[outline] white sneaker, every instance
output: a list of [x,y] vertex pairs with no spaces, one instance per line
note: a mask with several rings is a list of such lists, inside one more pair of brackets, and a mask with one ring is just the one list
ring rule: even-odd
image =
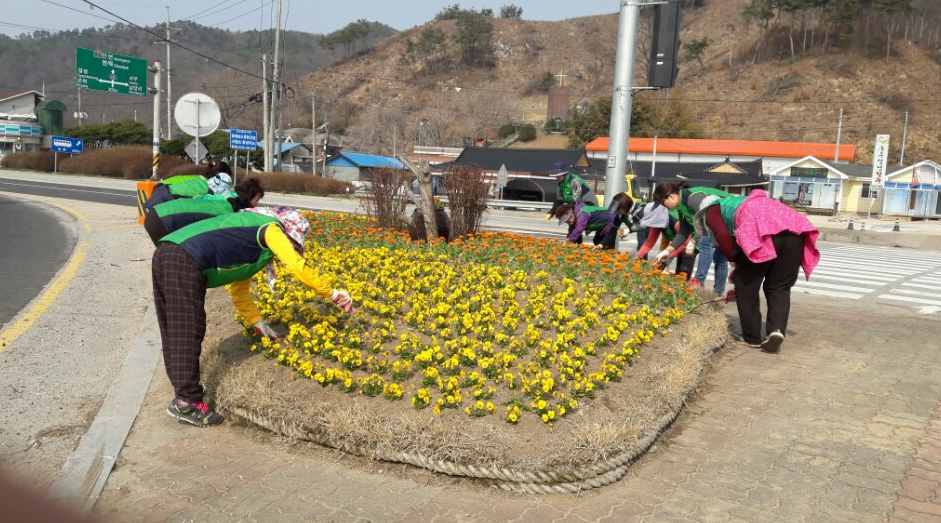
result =
[[776,330],[768,334],[770,335],[761,343],[761,350],[770,353],[775,353],[779,352],[781,344],[783,343],[785,337],[780,331]]

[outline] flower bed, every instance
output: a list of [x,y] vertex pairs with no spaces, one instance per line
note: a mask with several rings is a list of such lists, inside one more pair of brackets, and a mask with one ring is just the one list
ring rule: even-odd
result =
[[255,341],[252,349],[317,382],[346,392],[393,400],[407,400],[415,409],[428,409],[433,416],[452,410],[473,417],[499,415],[510,424],[531,413],[549,425],[576,410],[582,398],[591,398],[611,381],[618,381],[641,346],[681,318],[696,300],[681,280],[658,271],[643,261],[555,241],[502,233],[484,233],[448,244],[412,243],[402,234],[370,229],[365,217],[322,213],[309,215],[314,233],[306,253],[309,264],[338,277],[356,300],[357,312],[348,319],[320,300],[304,285],[289,278],[279,278],[272,290],[259,279],[257,287],[262,313],[269,321],[291,325],[284,342]]
[[364,217],[315,212],[306,255],[309,261],[350,291],[359,310],[347,317],[288,276],[279,276],[271,290],[261,275],[255,285],[263,315],[287,336],[281,344],[252,338],[251,349],[266,358],[244,358],[244,343],[219,337],[220,350],[212,354],[205,376],[220,408],[277,432],[375,458],[409,463],[448,474],[484,478],[503,488],[533,492],[567,492],[603,485],[621,477],[630,463],[678,413],[712,352],[726,340],[724,316],[714,311],[687,317],[701,299],[680,280],[631,257],[548,240],[503,233],[482,233],[448,243],[414,243],[403,233],[371,229]]

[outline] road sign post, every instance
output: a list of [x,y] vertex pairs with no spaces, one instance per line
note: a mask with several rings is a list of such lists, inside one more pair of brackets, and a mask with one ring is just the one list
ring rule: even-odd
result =
[[147,75],[148,65],[146,60],[102,51],[82,48],[76,48],[76,87],[128,95],[145,96],[147,92]]
[[257,148],[257,131],[249,131],[245,130],[231,129],[230,132],[230,142],[229,147],[236,151],[236,169],[237,167],[238,150],[246,150],[246,175],[247,175],[250,151],[255,151]]
[[74,154],[81,154],[83,151],[83,140],[74,138],[56,136],[52,136],[50,149],[54,152],[54,173],[57,173],[57,156],[59,152]]

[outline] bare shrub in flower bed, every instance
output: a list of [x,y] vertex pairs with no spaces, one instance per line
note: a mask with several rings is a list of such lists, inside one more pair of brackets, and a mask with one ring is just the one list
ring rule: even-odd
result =
[[402,229],[405,225],[400,218],[404,216],[405,211],[410,199],[408,192],[411,188],[411,182],[414,177],[410,171],[402,169],[388,168],[376,168],[369,171],[366,177],[365,196],[362,200],[366,215],[381,228],[394,229]]
[[476,232],[479,228],[482,217],[487,208],[487,199],[489,195],[489,185],[479,166],[455,166],[443,175],[444,182],[451,212],[451,234],[455,237],[466,235]]
[[[407,233],[375,228],[368,217],[315,212],[305,255],[308,264],[331,274],[337,287],[348,288],[358,310],[345,316],[279,267],[272,287],[262,275],[255,278],[256,298],[263,316],[285,336],[279,343],[253,337],[250,349],[263,357],[245,358],[246,344],[231,339],[207,361],[207,382],[221,409],[275,431],[374,458],[408,463],[440,472],[483,479],[502,488],[532,492],[570,492],[615,482],[676,416],[692,392],[712,352],[726,340],[726,322],[720,311],[697,311],[700,297],[680,279],[624,254],[507,233],[482,232],[445,242],[410,242]],[[210,319],[227,316],[213,304]]]
[[54,153],[47,151],[32,151],[34,152],[17,153],[4,156],[2,160],[2,167],[14,169],[20,169],[44,171],[53,172],[55,163]]
[[[109,148],[95,149],[86,149],[82,154],[60,159],[59,164],[59,171],[67,173],[142,180],[150,178],[152,173],[152,148],[144,146],[118,146]],[[182,159],[176,156],[161,154],[158,172],[158,177],[179,165],[187,163]]]

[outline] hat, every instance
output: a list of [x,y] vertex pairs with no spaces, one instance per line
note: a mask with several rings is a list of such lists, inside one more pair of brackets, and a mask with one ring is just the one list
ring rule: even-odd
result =
[[563,212],[563,214],[559,216],[559,225],[565,224],[572,216],[573,214],[573,209],[571,208],[567,210]]
[[228,174],[220,172],[208,180],[208,186],[214,195],[218,195],[228,191],[232,181],[230,176]]
[[562,161],[558,161],[553,164],[552,170],[548,173],[554,176],[563,175],[569,172],[570,168],[568,164]]

